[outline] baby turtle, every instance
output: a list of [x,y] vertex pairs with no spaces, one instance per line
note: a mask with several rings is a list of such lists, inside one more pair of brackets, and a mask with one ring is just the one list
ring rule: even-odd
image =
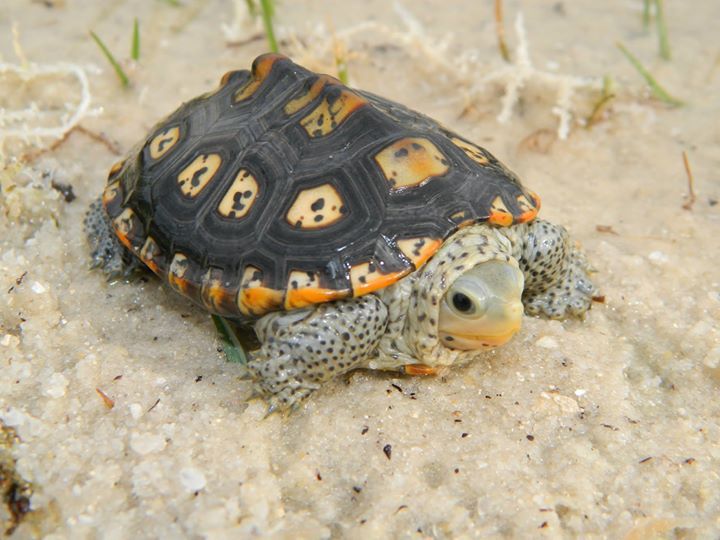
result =
[[113,276],[143,265],[210,312],[253,325],[261,346],[251,354],[248,366],[257,390],[268,398],[272,409],[293,406],[330,378],[357,368],[393,370],[411,374],[431,374],[439,367],[468,362],[483,351],[507,342],[520,328],[523,312],[553,318],[584,315],[596,290],[587,275],[588,265],[563,228],[535,218],[541,203],[537,195],[523,187],[517,177],[485,149],[452,132],[426,116],[371,93],[349,88],[333,77],[312,72],[277,54],[258,56],[250,70],[227,72],[217,90],[189,101],[160,123],[126,158],[111,168],[103,196],[91,206],[85,222],[94,263]]

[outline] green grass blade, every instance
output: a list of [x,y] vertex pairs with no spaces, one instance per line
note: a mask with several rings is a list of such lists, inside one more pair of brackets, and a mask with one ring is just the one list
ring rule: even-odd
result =
[[123,86],[125,87],[129,86],[130,81],[127,75],[114,57],[110,51],[98,36],[93,31],[89,31],[91,36],[103,53],[110,63],[114,69]]
[[133,31],[131,51],[131,57],[134,61],[138,61],[140,57],[140,41],[139,26],[139,22],[138,18],[134,18]]
[[650,10],[651,0],[643,0],[643,27],[646,31],[649,29],[650,21]]
[[277,53],[279,50],[275,36],[273,27],[274,9],[272,0],[260,0],[262,11],[262,17],[265,30],[269,45],[271,51]]
[[181,4],[180,4],[179,0],[162,0],[166,3],[172,6],[176,7],[180,7]]
[[619,41],[616,45],[644,79],[650,88],[654,96],[664,102],[673,106],[681,106],[685,104],[682,101],[670,95],[654,78],[649,72],[632,53],[629,52]]
[[248,11],[248,12],[252,18],[256,17],[258,13],[257,12],[257,8],[255,2],[255,0],[245,0]]
[[671,52],[667,32],[667,27],[664,12],[664,0],[655,0],[656,10],[656,21],[659,40],[659,44],[660,56],[666,60],[671,60]]
[[227,320],[222,317],[213,314],[212,319],[214,323],[221,340],[222,346],[228,362],[236,363],[247,364],[247,357],[243,347],[236,335],[233,329]]

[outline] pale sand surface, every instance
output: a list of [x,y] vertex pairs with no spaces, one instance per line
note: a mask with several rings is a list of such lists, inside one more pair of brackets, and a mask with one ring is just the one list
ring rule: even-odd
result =
[[[532,77],[507,123],[498,123],[503,87],[494,84],[467,99],[474,80],[503,67],[496,48],[491,2],[422,0],[403,4],[424,28],[425,39],[412,38],[389,2],[281,2],[277,24],[282,35],[300,37],[309,49],[297,57],[333,69],[321,23],[339,33],[369,19],[396,31],[396,35],[371,29],[348,38],[351,83],[419,109],[490,149],[543,196],[543,217],[566,225],[589,253],[606,303],[595,305],[584,321],[556,322],[527,318],[520,336],[482,360],[434,379],[396,378],[390,374],[361,372],[327,385],[288,418],[264,415],[262,402],[245,402],[250,390],[240,366],[226,363],[209,317],[154,280],[111,284],[89,269],[81,222],[87,205],[99,194],[114,156],[105,146],[76,131],[59,147],[20,169],[10,162],[21,146],[8,139],[0,213],[0,419],[20,437],[11,450],[17,473],[33,485],[32,512],[13,534],[18,538],[235,538],[256,535],[277,538],[474,538],[478,537],[717,538],[720,533],[720,272],[720,177],[720,46],[717,35],[718,1],[666,2],[674,58],[669,63],[658,58],[656,33],[642,31],[639,0],[506,2],[506,30],[511,51],[517,51],[514,17],[522,9],[534,65],[548,72],[598,78],[610,73],[618,83],[618,96],[610,105],[607,118],[588,131],[573,121],[568,139],[556,140],[558,118],[552,112],[558,90]],[[231,3],[209,0],[174,8],[161,1],[64,1],[52,9],[40,1],[6,0],[0,4],[0,51],[4,61],[16,63],[10,28],[17,21],[24,55],[37,64],[74,62],[87,69],[95,114],[82,120],[83,127],[107,134],[124,152],[179,103],[213,87],[226,70],[246,67],[266,46],[262,39],[229,48],[220,26],[233,20]],[[0,108],[78,102],[78,86],[71,78],[24,83],[1,75]],[[121,59],[127,57],[133,16],[141,20],[143,50],[139,66],[129,70],[133,86],[124,90],[86,32],[96,30]],[[686,106],[675,110],[648,98],[641,79],[614,45],[621,39]],[[698,197],[691,212],[682,208],[687,182],[680,153],[688,151]],[[574,119],[586,117],[598,94],[583,90],[573,102]],[[78,199],[67,204],[49,185],[52,180],[71,184]],[[476,51],[474,69],[463,75],[454,66],[468,51]],[[115,401],[112,410],[105,407],[96,387]],[[597,225],[610,225],[617,234],[597,231]],[[534,144],[524,139],[542,129]],[[298,42],[284,50],[300,54]]]

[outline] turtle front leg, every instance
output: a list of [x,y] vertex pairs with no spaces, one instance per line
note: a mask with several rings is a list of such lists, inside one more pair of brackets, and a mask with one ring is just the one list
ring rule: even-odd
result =
[[523,302],[526,314],[541,315],[551,318],[560,319],[569,315],[582,316],[590,307],[593,295],[598,291],[589,278],[590,266],[584,254],[570,239],[566,229],[543,220],[536,220],[525,226],[527,231],[522,239],[521,250],[518,259],[525,278],[525,287],[523,293]]
[[387,309],[376,295],[369,295],[361,297],[321,304],[311,309],[265,315],[255,326],[256,333],[263,346],[251,355],[248,368],[255,381],[256,390],[267,397],[270,406],[269,412],[292,407],[320,387],[322,383],[338,375],[363,366],[376,348],[384,332],[387,321]]
[[84,227],[91,250],[91,267],[101,267],[108,278],[112,279],[121,276],[126,276],[143,266],[138,259],[120,243],[109,222],[100,197],[90,205],[84,220]]

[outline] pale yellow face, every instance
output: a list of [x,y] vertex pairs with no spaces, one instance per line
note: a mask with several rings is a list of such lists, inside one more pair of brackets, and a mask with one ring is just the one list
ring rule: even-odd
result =
[[493,347],[504,344],[520,329],[523,312],[521,298],[524,285],[524,276],[517,266],[507,262],[498,260],[490,260],[469,270],[456,279],[444,296],[441,303],[438,325],[439,337],[442,344],[449,348],[463,350],[472,350]]

